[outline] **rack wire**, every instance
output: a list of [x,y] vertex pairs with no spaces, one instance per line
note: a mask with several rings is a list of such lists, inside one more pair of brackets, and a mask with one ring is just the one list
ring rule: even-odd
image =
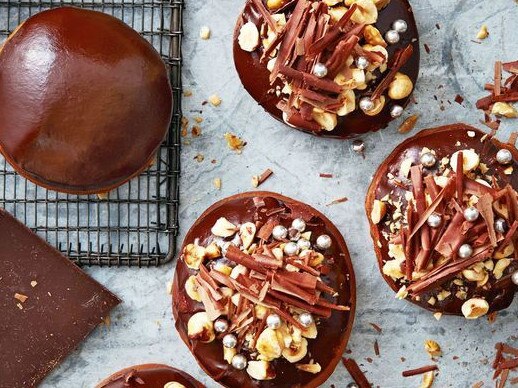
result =
[[96,196],[79,196],[57,193],[37,186],[15,173],[0,155],[0,205],[80,265],[119,266],[156,266],[170,261],[175,254],[178,229],[180,154],[181,99],[181,53],[183,0],[73,0],[69,1],[41,0],[0,0],[0,46],[17,26],[31,15],[47,9],[63,6],[75,6],[104,12],[119,18],[136,30],[158,50],[169,69],[174,98],[173,117],[168,135],[157,154],[156,162],[151,168],[121,187],[109,193],[107,199]]

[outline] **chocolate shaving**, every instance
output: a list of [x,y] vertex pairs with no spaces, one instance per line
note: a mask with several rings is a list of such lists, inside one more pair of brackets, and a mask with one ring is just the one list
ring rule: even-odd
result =
[[397,52],[394,57],[393,63],[389,72],[385,77],[380,83],[374,91],[371,97],[374,100],[379,98],[383,94],[390,84],[394,78],[396,74],[401,68],[411,57],[413,53],[413,46],[409,43],[404,49]]
[[493,94],[498,97],[501,93],[501,85],[502,67],[502,63],[501,61],[497,61],[496,63],[495,61],[494,71],[495,75],[494,76],[494,83],[495,81],[494,87]]
[[370,382],[367,379],[365,375],[361,370],[355,360],[348,358],[342,358],[342,362],[345,367],[359,388],[370,388],[371,386]]
[[419,368],[403,371],[402,374],[403,377],[409,377],[417,375],[426,373],[432,371],[438,370],[438,366],[436,365],[428,365]]
[[496,234],[494,227],[494,216],[492,202],[493,204],[493,198],[490,194],[486,194],[480,197],[476,207],[479,211],[481,215],[484,219],[489,235],[492,247],[496,247],[497,243],[497,239]]
[[369,323],[378,333],[382,333],[382,328],[378,325],[374,323]]
[[266,22],[269,26],[272,31],[277,32],[277,25],[275,21],[272,17],[268,10],[265,7],[262,0],[251,0],[252,3],[255,7],[261,14]]
[[257,177],[256,186],[257,187],[259,186],[267,180],[273,173],[274,172],[270,169],[268,168],[264,171]]
[[457,196],[458,200],[462,202],[463,201],[464,185],[464,180],[463,182],[464,176],[463,170],[464,158],[463,151],[459,151],[457,156],[456,171],[456,180]]
[[340,93],[342,89],[340,86],[333,81],[329,79],[319,78],[312,74],[293,69],[286,66],[281,65],[278,72],[292,79],[303,81],[307,86],[323,90],[328,92],[335,93]]
[[374,351],[376,355],[377,356],[379,357],[380,356],[380,352],[379,345],[377,340],[375,340],[374,343]]
[[348,201],[348,198],[346,197],[342,197],[333,200],[327,204],[325,205],[328,206],[329,206],[346,202]]

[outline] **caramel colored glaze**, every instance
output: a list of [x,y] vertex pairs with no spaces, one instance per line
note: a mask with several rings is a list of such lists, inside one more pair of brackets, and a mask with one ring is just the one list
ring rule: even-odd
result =
[[[256,210],[253,200],[255,196],[264,199],[267,210],[282,206],[291,210],[292,218],[301,217],[313,225],[308,229],[313,231],[312,241],[320,234],[327,233],[332,239],[332,246],[325,252],[325,256],[334,258],[334,262],[329,264],[331,270],[328,276],[322,276],[322,280],[340,293],[336,303],[352,307],[349,312],[333,311],[331,317],[320,321],[318,339],[308,341],[308,355],[300,363],[309,361],[309,355],[322,366],[322,372],[315,374],[300,371],[284,359],[278,359],[271,362],[277,373],[276,379],[265,381],[253,380],[245,370],[241,371],[235,369],[224,360],[221,342],[202,343],[190,340],[187,335],[187,322],[192,314],[204,310],[203,305],[190,299],[184,291],[184,285],[191,272],[182,260],[178,259],[173,286],[173,312],[176,327],[181,337],[188,346],[202,368],[215,380],[227,387],[318,387],[331,375],[340,359],[350,335],[355,309],[356,296],[354,272],[348,251],[343,237],[334,225],[321,213],[309,206],[284,196],[275,193],[258,191],[244,193],[229,197],[214,204],[202,214],[187,233],[182,248],[196,238],[200,238],[200,245],[204,245],[209,241],[211,234],[210,229],[219,217],[225,216],[230,222],[237,224],[252,220]],[[283,219],[281,223],[288,227],[292,220]],[[264,221],[267,217],[261,212],[258,220]]]
[[[502,172],[504,168],[497,163],[495,159],[496,152],[502,148],[508,148],[513,154],[514,160],[512,165],[515,171],[518,167],[518,151],[512,145],[504,144],[493,138],[482,143],[481,139],[486,133],[464,124],[455,124],[424,130],[400,144],[385,160],[378,169],[368,190],[365,206],[380,270],[384,279],[396,293],[401,285],[381,272],[384,260],[389,260],[388,251],[388,243],[382,236],[382,231],[389,232],[389,228],[382,223],[376,225],[371,222],[370,215],[374,199],[379,199],[389,193],[392,198],[402,195],[404,190],[389,183],[386,174],[391,173],[397,176],[401,162],[411,156],[418,157],[423,147],[427,147],[436,151],[437,160],[450,155],[460,149],[472,149],[480,155],[481,163],[486,163],[489,168],[488,174],[494,175],[502,188],[509,182],[514,189],[518,188],[518,174],[506,175]],[[489,312],[497,311],[507,308],[512,302],[516,288],[512,284],[500,291],[494,290],[487,291],[479,289],[475,291],[475,285],[468,282],[468,299],[477,296],[481,296],[488,301],[490,307]],[[452,296],[440,302],[439,299],[433,307],[427,301],[432,293],[426,292],[421,295],[421,301],[408,300],[430,311],[462,316],[461,309],[463,301]],[[518,269],[518,262],[513,261],[506,271],[508,273]],[[402,199],[402,210],[407,204],[403,194]],[[476,134],[473,138],[468,136],[467,131],[472,131]],[[381,242],[382,246],[378,247],[377,242]],[[456,145],[457,141],[461,144],[458,148]]]
[[95,388],[162,388],[169,382],[177,382],[183,385],[187,388],[204,388],[204,385],[200,383],[192,377],[186,373],[177,369],[161,364],[143,364],[127,368],[115,373],[98,384]]
[[17,172],[37,184],[54,190],[77,194],[105,192],[120,185],[147,168],[167,133],[172,113],[172,93],[166,68],[160,56],[150,44],[135,31],[118,19],[99,12],[69,7],[64,7],[38,13],[25,21],[10,37],[0,52],[0,150]]
[[[260,63],[260,56],[263,51],[257,50],[251,53],[241,49],[237,40],[241,26],[247,21],[252,21],[257,25],[261,17],[250,6],[249,0],[239,17],[234,32],[233,56],[236,69],[243,85],[248,92],[271,116],[284,123],[281,110],[276,107],[278,100],[275,94],[267,93],[272,87],[269,82],[269,72],[266,68],[266,64]],[[391,0],[388,6],[379,12],[378,20],[375,26],[383,33],[391,29],[392,22],[400,18],[407,22],[408,28],[405,33],[400,34],[401,38],[398,44],[386,46],[389,54],[389,62],[397,49],[401,49],[411,43],[414,49],[412,57],[399,71],[409,76],[415,86],[419,71],[419,37],[412,9],[407,0]],[[385,128],[392,119],[390,112],[391,106],[400,105],[404,107],[410,102],[412,95],[404,99],[395,101],[388,98],[384,108],[377,116],[366,116],[358,107],[358,97],[356,105],[358,109],[343,117],[338,117],[338,126],[330,132],[323,130],[318,133],[300,128],[295,128],[305,132],[319,136],[345,139],[368,132]],[[383,77],[379,77],[377,81],[371,83],[364,93],[368,94],[374,90]]]

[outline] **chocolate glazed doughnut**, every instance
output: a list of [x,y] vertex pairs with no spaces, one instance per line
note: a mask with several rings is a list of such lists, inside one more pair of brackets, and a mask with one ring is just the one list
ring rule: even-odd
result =
[[[235,195],[215,203],[202,214],[187,233],[177,264],[173,285],[173,313],[177,330],[205,372],[222,385],[229,387],[318,387],[331,375],[339,361],[350,335],[355,309],[355,280],[349,254],[342,236],[333,224],[321,213],[307,205],[275,193],[258,191]],[[293,277],[301,281],[296,285],[289,283]],[[236,331],[236,321],[246,323]],[[298,298],[297,293],[303,294],[307,299]],[[321,281],[313,278],[313,274],[319,276]]]
[[[385,280],[401,299],[406,299],[435,313],[461,315],[471,319],[506,308],[511,304],[516,288],[509,280],[511,274],[518,269],[518,262],[512,258],[516,251],[518,220],[518,203],[516,191],[518,184],[518,153],[512,142],[505,144],[477,129],[462,123],[424,130],[401,143],[383,162],[374,176],[366,198],[366,210],[380,270]],[[463,174],[455,173],[462,168]]]
[[167,69],[153,46],[123,22],[114,17],[99,12],[69,7],[64,7],[41,12],[29,18],[18,27],[0,49],[0,151],[19,174],[39,185],[53,190],[76,194],[102,193],[117,187],[148,168],[167,132],[172,114],[172,95]]
[[166,365],[160,364],[142,364],[123,369],[115,373],[99,383],[95,388],[187,388],[203,388],[206,387],[191,376],[184,372]]
[[[235,67],[243,85],[250,95],[271,115],[278,120],[305,132],[320,136],[338,138],[348,138],[385,127],[394,117],[398,117],[410,100],[412,91],[418,77],[419,65],[419,37],[412,10],[407,0],[355,0],[348,10],[340,1],[336,6],[328,7],[322,2],[305,0],[283,1],[280,9],[267,9],[262,0],[248,0],[235,26],[233,51]],[[385,34],[397,26],[400,32],[395,34],[397,42],[388,43]],[[279,56],[286,59],[287,66],[277,63]],[[297,56],[292,55],[292,46],[296,46]],[[319,64],[326,64],[325,73],[320,73],[323,69]],[[296,37],[304,44],[294,44]],[[361,11],[363,16],[354,15]],[[371,14],[366,16],[367,8]]]

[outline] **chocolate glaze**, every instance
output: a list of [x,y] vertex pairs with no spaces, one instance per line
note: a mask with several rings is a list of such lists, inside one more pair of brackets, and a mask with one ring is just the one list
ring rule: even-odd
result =
[[177,382],[183,385],[187,388],[204,388],[205,386],[200,383],[187,373],[163,364],[142,364],[123,369],[115,373],[99,383],[95,388],[163,388],[166,383],[171,382]]
[[[331,270],[327,276],[322,275],[322,280],[339,292],[336,303],[352,307],[349,311],[342,312],[334,311],[329,319],[323,319],[318,326],[319,333],[317,339],[308,341],[308,355],[301,362],[309,361],[309,355],[323,367],[319,374],[313,374],[297,370],[294,365],[283,359],[278,359],[272,362],[277,374],[276,379],[265,381],[253,380],[246,372],[234,369],[224,360],[221,342],[217,340],[207,344],[190,340],[187,335],[187,322],[193,313],[204,310],[203,305],[190,299],[184,291],[184,284],[192,272],[179,257],[173,284],[173,312],[176,327],[181,337],[190,349],[205,372],[221,384],[228,387],[318,387],[331,375],[339,361],[350,335],[355,309],[356,294],[354,274],[349,254],[343,237],[329,219],[312,207],[276,193],[256,191],[231,196],[212,205],[202,214],[187,233],[182,249],[196,238],[200,238],[200,245],[206,245],[211,239],[211,228],[218,218],[224,216],[230,221],[237,224],[252,220],[256,210],[253,199],[257,197],[265,200],[267,210],[282,206],[290,210],[293,218],[301,217],[315,225],[307,229],[313,231],[312,242],[319,235],[325,233],[331,236],[333,242],[332,247],[325,252],[326,258],[333,257],[335,262],[328,262]],[[289,226],[291,219],[280,220],[282,224]],[[259,219],[264,221],[267,217],[262,212]]]
[[[423,147],[427,147],[436,151],[438,161],[445,156],[449,156],[460,149],[474,149],[479,155],[482,163],[486,163],[489,168],[488,174],[494,175],[502,188],[509,182],[514,189],[518,188],[518,174],[505,175],[502,167],[496,162],[495,157],[497,151],[502,148],[507,148],[513,153],[514,159],[512,165],[515,171],[518,167],[518,151],[511,145],[502,143],[494,138],[488,139],[483,144],[480,140],[485,133],[477,129],[464,124],[454,124],[436,128],[426,129],[401,143],[385,160],[380,166],[374,176],[367,194],[365,206],[380,270],[381,271],[385,260],[389,260],[388,251],[388,243],[382,236],[382,231],[389,232],[389,228],[383,223],[376,225],[371,222],[370,215],[374,199],[379,199],[392,192],[391,197],[394,198],[402,194],[405,190],[388,183],[387,173],[391,173],[397,176],[401,162],[412,156],[417,160]],[[475,296],[481,296],[488,301],[490,307],[489,312],[505,309],[510,305],[517,289],[512,283],[500,290],[475,290],[474,284],[468,283],[468,299]],[[454,297],[449,297],[442,301],[437,300],[435,305],[431,306],[427,301],[431,295],[429,291],[421,295],[421,301],[408,300],[431,311],[462,316],[461,309],[463,301]],[[395,292],[399,290],[401,285],[381,272],[384,279]],[[518,269],[518,262],[512,261],[511,265],[506,269],[505,274]],[[402,198],[403,210],[406,206],[406,201],[403,194]],[[475,137],[469,137],[467,131],[475,132]],[[490,282],[494,283],[495,279],[491,276]],[[382,243],[381,249],[377,244],[378,241]],[[456,146],[457,140],[462,145]]]
[[[0,208],[0,310],[1,314],[0,333],[0,388],[36,387],[42,379],[81,343],[87,336],[109,313],[120,301],[117,297],[86,274],[69,260],[5,211]],[[16,293],[28,296],[24,302],[20,302],[14,297]]]
[[[238,43],[239,32],[242,25],[248,21],[253,21],[257,26],[260,19],[259,14],[252,9],[248,1],[239,17],[234,31],[233,46],[234,63],[242,84],[248,92],[271,116],[284,123],[281,110],[276,107],[278,99],[275,94],[267,93],[272,87],[269,82],[269,73],[265,63],[259,63],[262,50],[258,49],[251,53],[241,49]],[[391,0],[388,6],[379,12],[378,22],[374,25],[383,33],[391,29],[392,22],[398,19],[406,20],[409,29],[404,33],[400,34],[401,38],[398,44],[387,46],[390,61],[396,50],[403,48],[409,44],[413,44],[414,52],[411,58],[399,71],[409,76],[415,86],[419,71],[419,37],[412,9],[407,0]],[[323,137],[342,138],[350,138],[360,134],[385,128],[392,119],[390,115],[390,108],[396,104],[405,107],[410,101],[412,95],[404,99],[394,101],[387,97],[384,109],[377,116],[368,116],[358,109],[343,117],[338,117],[338,125],[334,130],[330,131],[323,130],[318,133],[300,128],[295,128],[304,132]],[[369,84],[369,88],[362,92],[366,93],[373,91],[384,77],[380,77],[374,82]]]
[[160,56],[148,42],[123,22],[112,16],[99,12],[69,7],[63,7],[45,11],[30,17],[15,30],[0,50],[0,150],[17,172],[37,184],[54,190],[77,194],[105,192],[120,185],[148,167],[168,130],[172,111],[172,94],[166,68]]

